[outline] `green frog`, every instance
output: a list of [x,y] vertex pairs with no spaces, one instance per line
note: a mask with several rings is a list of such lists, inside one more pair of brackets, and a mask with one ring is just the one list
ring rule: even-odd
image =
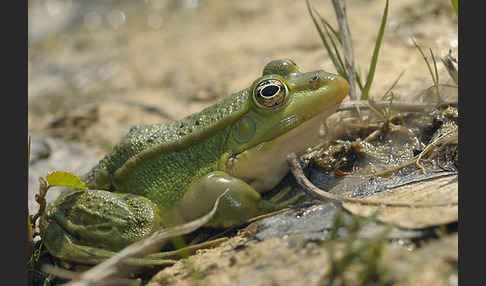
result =
[[280,202],[261,199],[261,194],[275,187],[288,171],[286,156],[291,153],[300,154],[319,141],[319,131],[324,119],[334,112],[349,91],[349,85],[343,77],[324,71],[302,72],[290,58],[270,61],[264,68],[262,76],[258,77],[250,86],[199,112],[177,121],[161,124],[134,126],[120,143],[82,178],[89,190],[70,189],[64,192],[49,206],[40,221],[41,235],[48,252],[66,261],[88,264],[97,264],[133,242],[140,240],[160,229],[192,221],[210,212],[218,196],[228,190],[221,200],[215,214],[207,225],[211,227],[226,227],[238,225],[253,217],[284,208],[292,203],[292,199]]

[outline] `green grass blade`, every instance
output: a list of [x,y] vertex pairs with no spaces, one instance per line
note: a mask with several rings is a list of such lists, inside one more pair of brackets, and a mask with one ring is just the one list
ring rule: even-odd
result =
[[435,61],[435,57],[431,48],[429,50],[433,61],[435,76],[433,79],[434,83],[435,91],[436,89],[436,94],[439,95],[439,77],[436,60]]
[[341,65],[341,68],[345,71],[344,65],[342,59],[342,58],[338,49],[336,43],[334,39],[336,39],[340,47],[342,44],[339,32],[336,31],[328,22],[325,18],[321,16],[319,12],[315,9],[313,9],[319,18],[325,30],[327,36],[330,40],[335,52],[335,54]]
[[372,57],[369,70],[367,77],[366,83],[362,91],[361,98],[361,99],[365,100],[368,99],[369,95],[369,91],[373,80],[377,62],[379,51],[384,33],[387,20],[389,2],[390,1],[386,0],[386,3],[383,15],[381,21],[381,23],[375,46]]
[[[339,63],[340,67],[339,67],[342,71],[341,75],[345,75],[345,79],[349,80],[349,76],[345,67],[344,63],[343,58],[340,53],[336,43],[335,43],[334,39],[337,39],[337,41],[340,47],[342,47],[342,43],[341,38],[339,32],[334,29],[325,18],[322,17],[317,10],[314,10],[319,17],[323,26],[324,27],[334,49],[337,59]],[[333,37],[330,35],[332,34],[328,32],[331,31],[333,35]]]
[[435,75],[434,82],[434,83],[437,87],[439,83],[439,76],[438,72],[437,65],[435,58],[435,57],[431,48],[429,49],[433,62]]
[[348,75],[346,71],[345,66],[339,51],[333,37],[330,34],[329,29],[325,26],[323,26],[326,31],[326,33],[328,36],[333,47],[335,54],[337,60],[339,64],[339,69],[343,72],[341,73],[346,75],[345,78],[348,79]]
[[[415,39],[412,38],[414,44],[423,58],[426,64],[430,74],[434,83],[435,86],[436,82],[436,81],[434,72],[433,72],[430,64],[422,49],[420,47],[416,42]],[[434,61],[435,63],[435,58]]]
[[363,87],[361,79],[357,71],[355,71],[355,73],[356,81],[359,87],[361,92],[362,92],[364,87]]
[[451,3],[455,11],[457,17],[458,15],[458,0],[451,0]]
[[306,0],[308,11],[317,30],[325,48],[335,67],[338,73],[342,76],[347,78],[347,77],[344,71],[339,65],[339,63],[336,57],[333,53],[327,40],[312,11],[309,0]]
[[319,17],[323,26],[326,26],[332,32],[335,37],[339,41],[340,45],[342,45],[341,38],[339,32],[334,29],[325,18],[322,17],[317,10],[314,9],[315,12]]

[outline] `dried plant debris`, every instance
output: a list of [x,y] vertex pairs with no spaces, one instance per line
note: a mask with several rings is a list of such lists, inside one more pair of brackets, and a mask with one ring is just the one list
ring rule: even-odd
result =
[[379,221],[399,227],[417,229],[441,225],[457,221],[458,217],[458,185],[457,181],[458,165],[458,117],[457,108],[447,104],[428,113],[401,113],[393,115],[383,122],[369,120],[365,123],[354,122],[353,129],[349,129],[342,137],[330,142],[326,148],[315,149],[303,156],[303,163],[310,166],[308,173],[309,182],[295,170],[295,166],[291,168],[298,181],[318,197],[340,203],[342,207],[354,214],[368,216],[377,212]]
[[[458,116],[457,107],[447,105],[426,113],[413,112],[396,114],[391,116],[384,122],[370,116],[363,120],[348,120],[341,125],[340,130],[333,130],[331,135],[338,136],[326,146],[320,146],[311,150],[300,158],[306,163],[315,166],[325,171],[332,171],[340,174],[369,175],[388,176],[402,167],[385,174],[386,171],[418,159],[427,160],[430,166],[444,166],[444,164],[439,164],[437,158],[444,154],[457,166],[457,148]],[[448,170],[457,169],[448,167]]]

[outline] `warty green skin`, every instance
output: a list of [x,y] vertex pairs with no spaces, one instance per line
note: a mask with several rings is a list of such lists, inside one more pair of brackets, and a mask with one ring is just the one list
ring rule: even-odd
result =
[[293,61],[285,59],[270,62],[265,67],[262,75],[251,86],[200,112],[170,123],[133,127],[125,138],[89,172],[81,178],[90,190],[86,191],[76,190],[67,191],[52,204],[41,218],[41,235],[49,252],[63,260],[92,264],[98,263],[129,244],[143,238],[164,227],[193,220],[209,212],[217,196],[226,190],[231,190],[223,197],[216,214],[208,225],[216,227],[226,227],[244,222],[249,218],[285,207],[290,201],[277,204],[262,200],[260,194],[273,188],[287,171],[285,156],[290,152],[300,153],[315,143],[317,130],[323,119],[332,113],[347,94],[349,87],[344,78],[322,71],[301,73]]
[[220,158],[225,151],[226,143],[231,131],[231,124],[248,110],[248,88],[218,103],[197,113],[180,120],[167,123],[133,127],[122,141],[83,178],[89,188],[109,190],[110,186],[114,186],[117,192],[123,192],[141,195],[150,199],[160,207],[169,207],[181,199],[189,182],[209,172],[217,169],[217,164]]

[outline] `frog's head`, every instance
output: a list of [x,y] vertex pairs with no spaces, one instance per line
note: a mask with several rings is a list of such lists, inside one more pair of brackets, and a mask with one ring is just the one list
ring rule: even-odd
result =
[[346,80],[340,76],[321,70],[310,72],[300,72],[296,64],[291,59],[273,60],[263,68],[263,75],[253,82],[249,90],[248,100],[249,107],[248,112],[232,124],[232,130],[227,149],[232,156],[227,162],[226,167],[228,172],[246,181],[258,190],[267,190],[275,185],[288,170],[285,159],[288,154],[294,152],[298,154],[319,142],[319,130],[325,118],[334,112],[349,91],[349,86]]

